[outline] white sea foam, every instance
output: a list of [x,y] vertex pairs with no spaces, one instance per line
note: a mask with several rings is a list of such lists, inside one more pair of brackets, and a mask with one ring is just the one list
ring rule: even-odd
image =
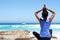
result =
[[29,28],[40,28],[40,25],[30,25]]
[[[40,25],[38,24],[34,25],[24,25],[30,28],[40,28]],[[51,24],[50,28],[60,28],[60,25],[59,24],[55,25],[57,24]]]
[[60,28],[60,25],[58,23],[57,25],[55,24],[53,25],[52,23],[51,28],[53,27],[54,28]]
[[12,27],[16,27],[17,28],[21,26],[19,25],[12,25]]

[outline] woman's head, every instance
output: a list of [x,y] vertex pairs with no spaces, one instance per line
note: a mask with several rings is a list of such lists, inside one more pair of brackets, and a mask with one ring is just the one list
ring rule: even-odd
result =
[[48,11],[47,10],[43,10],[42,15],[43,19],[47,19],[48,15]]

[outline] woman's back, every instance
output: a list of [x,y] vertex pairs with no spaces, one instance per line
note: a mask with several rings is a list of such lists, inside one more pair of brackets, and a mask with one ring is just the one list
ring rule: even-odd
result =
[[47,20],[42,20],[41,24],[39,25],[41,26],[40,37],[51,37],[49,30],[50,26],[50,22],[49,19]]

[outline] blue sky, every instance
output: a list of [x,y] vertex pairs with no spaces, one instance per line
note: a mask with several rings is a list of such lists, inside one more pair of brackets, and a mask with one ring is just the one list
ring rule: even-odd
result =
[[[34,13],[36,11],[42,9],[43,5],[46,4],[47,8],[48,8],[55,11],[56,15],[53,21],[51,22],[55,22],[59,23],[60,21],[60,0],[0,0],[0,23],[22,23],[20,22],[24,23],[29,22],[29,23],[34,22],[38,23],[38,21],[35,16]],[[51,13],[48,14],[51,15]],[[40,15],[41,17],[41,12]],[[50,16],[49,15],[49,17],[50,17]]]

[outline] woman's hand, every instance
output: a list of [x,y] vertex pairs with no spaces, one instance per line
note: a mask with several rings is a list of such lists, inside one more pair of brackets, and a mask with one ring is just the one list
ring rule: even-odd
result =
[[44,3],[44,8],[46,8],[46,5]]
[[43,11],[46,11],[47,9],[45,4],[44,3]]

